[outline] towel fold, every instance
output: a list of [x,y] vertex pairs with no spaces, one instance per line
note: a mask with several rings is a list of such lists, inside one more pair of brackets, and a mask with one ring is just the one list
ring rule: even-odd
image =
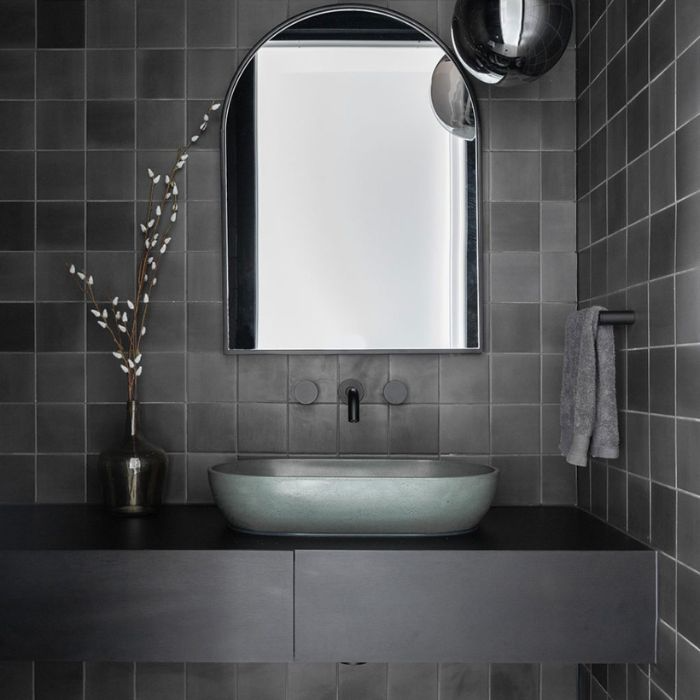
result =
[[603,307],[596,306],[573,312],[567,317],[562,379],[560,418],[561,434],[559,448],[569,464],[580,466],[587,466],[589,450],[592,457],[611,459],[617,458],[619,454],[619,440],[615,385],[615,360],[613,326],[598,326],[598,316]]

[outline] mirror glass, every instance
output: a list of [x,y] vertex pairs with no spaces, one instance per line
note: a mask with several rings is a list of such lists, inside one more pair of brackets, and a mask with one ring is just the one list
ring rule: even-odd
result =
[[[223,144],[227,351],[248,350],[296,352],[480,350],[477,160],[479,131],[468,85],[443,78],[447,47],[426,30],[390,11],[349,7],[310,12],[276,30],[251,52],[235,76],[224,107],[222,140]],[[459,128],[444,117],[448,105],[458,105]]]

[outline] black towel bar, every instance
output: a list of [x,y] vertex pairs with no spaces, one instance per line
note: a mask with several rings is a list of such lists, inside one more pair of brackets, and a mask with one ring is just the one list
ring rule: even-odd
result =
[[599,324],[606,325],[615,325],[619,324],[626,325],[632,325],[635,321],[635,312],[630,310],[616,310],[612,311],[600,311],[599,316]]

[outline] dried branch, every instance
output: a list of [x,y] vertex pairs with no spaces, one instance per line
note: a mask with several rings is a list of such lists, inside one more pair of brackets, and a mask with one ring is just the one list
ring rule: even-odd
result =
[[[126,299],[126,310],[119,309],[120,299],[115,296],[111,303],[111,315],[106,306],[99,305],[94,292],[94,278],[84,270],[79,270],[73,265],[67,266],[69,273],[74,276],[81,292],[92,305],[91,312],[100,327],[109,333],[117,349],[112,354],[119,360],[121,369],[127,376],[128,400],[135,400],[138,380],[143,371],[141,346],[146,332],[146,322],[152,293],[157,281],[156,273],[172,239],[172,232],[177,220],[179,191],[176,180],[188,160],[190,149],[207,129],[211,113],[220,108],[220,103],[213,103],[204,115],[197,134],[193,135],[186,144],[177,149],[176,156],[167,174],[163,177],[149,168],[148,175],[150,179],[145,221],[139,224],[139,228],[144,237],[143,248],[138,265],[133,299]],[[160,184],[160,197],[155,196]]]

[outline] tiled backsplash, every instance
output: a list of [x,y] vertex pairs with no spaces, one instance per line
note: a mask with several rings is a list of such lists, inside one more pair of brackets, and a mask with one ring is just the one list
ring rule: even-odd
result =
[[[477,88],[482,126],[482,202],[485,353],[480,355],[223,356],[218,137],[212,128],[189,159],[178,230],[153,302],[141,395],[146,434],[172,455],[167,501],[209,502],[206,467],[237,454],[465,454],[500,467],[499,504],[574,503],[575,474],[558,455],[558,408],[564,316],[575,306],[575,54],[572,47],[553,71],[536,82],[507,90]],[[238,62],[261,35],[290,15],[328,3],[310,0],[6,0],[0,4],[0,357],[0,503],[100,501],[94,469],[96,454],[122,430],[125,395],[122,376],[99,329],[87,320],[85,307],[64,268],[67,261],[89,267],[104,298],[127,293],[133,271],[136,216],[142,210],[147,166],[159,170],[192,130],[211,99],[222,99]],[[171,686],[191,699],[230,697],[237,682],[239,699],[250,697],[251,678],[266,678],[255,698],[277,698],[283,677],[289,698],[323,698],[336,667],[261,671],[255,667],[134,667],[130,664],[49,665],[35,664],[36,699],[74,697],[84,678],[86,698],[121,698],[135,678],[138,698],[167,697]],[[572,667],[440,667],[440,698],[564,700],[574,697]],[[436,698],[438,667],[337,667],[341,698]],[[448,39],[453,0],[382,0],[370,3],[407,13]],[[371,396],[362,405],[362,422],[350,427],[335,399],[335,384],[351,375],[363,380]],[[319,382],[322,400],[309,407],[289,402],[289,387],[301,377]],[[411,393],[407,405],[388,408],[377,393],[389,377],[405,380]],[[0,686],[27,688],[33,675],[22,664],[0,665]]]
[[[478,89],[483,128],[483,215],[486,353],[479,355],[279,356],[223,356],[218,135],[212,128],[189,159],[183,217],[152,305],[141,390],[146,434],[172,454],[166,499],[173,502],[209,501],[206,466],[236,454],[467,454],[502,468],[498,503],[573,503],[575,496],[575,473],[557,456],[558,400],[563,318],[576,302],[575,274],[574,53],[571,48],[554,71],[535,83],[509,90]],[[0,502],[77,502],[101,498],[94,468],[96,455],[122,428],[124,380],[101,330],[92,322],[65,268],[66,261],[84,265],[95,276],[97,293],[105,299],[128,293],[133,273],[136,220],[143,205],[147,167],[160,168],[196,125],[209,100],[222,99],[239,60],[261,35],[289,15],[324,3],[277,0],[143,0],[38,1],[14,0],[0,7],[5,32],[0,64],[0,222],[2,226],[0,269],[0,418]],[[430,0],[375,2],[412,15],[447,37],[453,3]],[[335,385],[350,375],[362,380],[369,391],[360,424],[349,426],[335,398]],[[290,402],[289,387],[301,377],[321,383],[321,401],[309,407]],[[390,408],[382,401],[380,389],[390,377],[405,380],[410,391],[408,404]]]
[[624,449],[618,460],[597,461],[579,472],[579,504],[605,520],[656,547],[660,553],[659,663],[651,666],[594,666],[589,681],[593,698],[609,697],[615,700],[692,700],[700,687],[700,543],[697,524],[700,519],[700,481],[697,456],[700,445],[700,238],[698,231],[700,207],[700,14],[696,0],[613,0],[606,3],[578,0],[578,204],[579,300],[584,304],[595,303],[637,311],[635,326],[618,330],[618,388]]

